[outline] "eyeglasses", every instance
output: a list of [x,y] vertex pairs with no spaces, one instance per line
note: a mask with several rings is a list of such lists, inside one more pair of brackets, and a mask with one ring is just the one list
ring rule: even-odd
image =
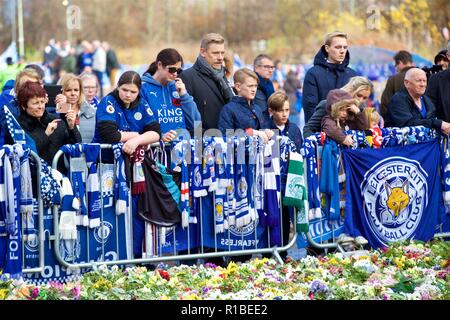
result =
[[182,68],[172,67],[167,67],[169,73],[173,74],[177,73],[178,74],[182,73],[183,69]]
[[83,86],[83,89],[89,90],[93,90],[98,88],[95,86]]
[[264,69],[274,70],[275,68],[275,66],[271,65],[258,65],[261,67],[266,68]]

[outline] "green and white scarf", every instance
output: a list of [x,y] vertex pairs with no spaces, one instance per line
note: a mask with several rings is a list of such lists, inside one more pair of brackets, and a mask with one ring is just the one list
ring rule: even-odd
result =
[[296,207],[298,209],[297,214],[296,222],[297,226],[297,232],[308,232],[308,219],[305,208],[305,201],[307,201],[307,196],[305,184],[304,173],[304,167],[303,158],[300,154],[295,152],[291,152],[289,158],[288,171],[285,192],[285,196],[283,200],[283,205],[288,206]]

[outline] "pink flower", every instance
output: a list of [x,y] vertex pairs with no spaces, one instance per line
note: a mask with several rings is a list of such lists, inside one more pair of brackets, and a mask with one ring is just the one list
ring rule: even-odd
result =
[[32,290],[31,294],[31,298],[34,299],[36,299],[39,295],[40,291],[39,293],[39,289],[40,288],[36,287]]
[[77,299],[80,297],[80,286],[79,284],[75,286],[71,291],[71,292],[74,296],[76,300]]

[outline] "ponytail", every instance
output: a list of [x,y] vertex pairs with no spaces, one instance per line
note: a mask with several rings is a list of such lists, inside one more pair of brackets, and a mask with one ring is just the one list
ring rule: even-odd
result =
[[155,61],[151,63],[146,72],[147,73],[148,73],[152,76],[156,73],[157,69],[157,61]]

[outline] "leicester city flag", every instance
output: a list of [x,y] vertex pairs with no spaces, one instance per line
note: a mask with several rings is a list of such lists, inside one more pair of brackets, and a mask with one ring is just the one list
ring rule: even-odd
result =
[[440,161],[438,140],[436,139],[427,142],[401,147],[390,147],[382,149],[372,149],[344,150],[344,158],[347,181],[346,189],[347,193],[345,212],[345,231],[351,235],[356,236],[361,235],[368,239],[370,245],[374,248],[386,246],[391,242],[413,239],[426,241],[432,239],[437,225],[442,222],[443,204],[441,181],[439,174]]

